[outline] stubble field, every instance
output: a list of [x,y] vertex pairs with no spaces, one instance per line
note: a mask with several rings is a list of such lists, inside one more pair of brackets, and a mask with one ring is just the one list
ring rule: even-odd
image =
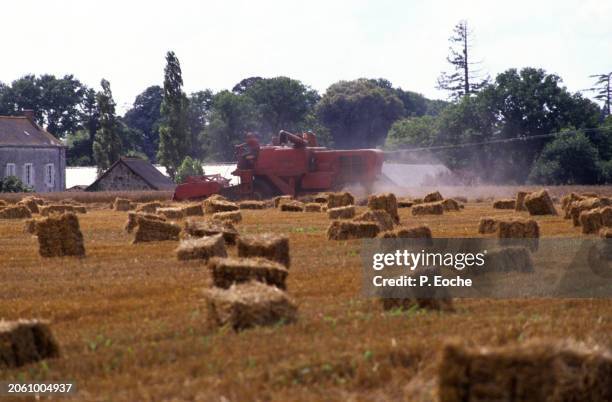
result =
[[[325,213],[292,213],[269,209],[243,212],[243,222],[237,225],[239,233],[282,232],[290,237],[291,266],[287,284],[289,293],[299,305],[299,318],[296,324],[251,329],[236,334],[230,329],[214,330],[207,325],[202,290],[210,285],[204,263],[178,261],[174,253],[177,243],[172,241],[133,245],[123,229],[128,213],[93,207],[87,214],[79,216],[87,252],[86,258],[40,258],[36,238],[23,232],[23,220],[0,220],[0,319],[39,318],[51,320],[54,333],[61,346],[62,357],[0,372],[0,380],[74,380],[79,390],[75,400],[110,401],[169,400],[235,401],[250,400],[428,400],[433,385],[441,346],[450,339],[469,345],[501,345],[536,338],[564,338],[595,342],[612,349],[612,300],[455,300],[456,313],[424,311],[384,312],[378,302],[361,296],[360,241],[327,241],[325,234],[329,221]],[[408,209],[399,209],[402,225],[429,224],[434,237],[478,237],[477,227],[480,216],[516,216],[515,211],[493,210],[491,201],[469,202],[462,211],[436,216],[413,217]],[[538,217],[542,236],[578,237],[583,235],[567,219],[552,217]],[[556,188],[552,192],[560,195],[570,189]],[[229,247],[230,256],[236,254],[235,248]],[[601,194],[612,190],[599,188]]]

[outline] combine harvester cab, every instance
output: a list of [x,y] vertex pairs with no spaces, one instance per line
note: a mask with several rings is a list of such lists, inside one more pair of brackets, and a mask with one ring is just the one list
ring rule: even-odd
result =
[[264,199],[279,195],[287,195],[296,196],[301,194],[340,190],[348,185],[361,184],[369,193],[374,183],[381,177],[384,155],[382,151],[375,149],[347,150],[333,150],[317,146],[316,136],[310,132],[298,135],[282,130],[271,145],[260,146],[256,137],[252,134],[247,135],[246,142],[236,146],[237,169],[231,174],[240,178],[240,183],[235,186],[229,186],[229,180],[223,184],[218,180],[213,183],[196,177],[190,182],[177,186],[174,199],[201,198],[217,193],[231,199]]

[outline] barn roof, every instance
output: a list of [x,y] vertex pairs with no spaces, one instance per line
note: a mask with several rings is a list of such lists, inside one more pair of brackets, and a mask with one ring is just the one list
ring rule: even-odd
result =
[[155,190],[174,191],[176,184],[168,177],[164,175],[149,162],[145,160],[137,158],[132,158],[122,157],[117,161],[85,190],[91,190],[95,189],[99,181],[103,180],[114,168],[120,164],[124,165],[135,174]]
[[0,146],[8,146],[15,147],[19,146],[24,147],[63,147],[64,145],[59,140],[36,124],[27,117],[23,116],[0,116]]

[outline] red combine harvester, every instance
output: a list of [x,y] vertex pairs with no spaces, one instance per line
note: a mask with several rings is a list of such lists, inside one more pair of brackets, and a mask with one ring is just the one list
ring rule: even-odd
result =
[[217,175],[191,177],[184,183],[176,187],[174,200],[181,200],[205,198],[213,194],[220,194],[231,199],[264,199],[279,195],[297,195],[327,191],[337,191],[350,184],[360,184],[369,192],[373,185],[380,177],[384,158],[383,152],[375,149],[351,150],[333,150],[317,146],[316,136],[312,133],[305,133],[300,136],[282,130],[271,145],[260,146],[256,137],[249,133],[245,143],[236,146],[237,169],[231,174],[240,178],[240,184],[233,186],[229,186],[229,180]]

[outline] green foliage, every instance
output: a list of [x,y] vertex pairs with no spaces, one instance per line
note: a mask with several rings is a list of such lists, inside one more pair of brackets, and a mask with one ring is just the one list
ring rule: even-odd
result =
[[234,159],[234,146],[242,142],[246,133],[255,129],[259,121],[255,102],[249,96],[237,95],[226,90],[218,93],[213,97],[210,115],[210,122],[202,134],[202,141],[205,153],[210,160],[221,161],[228,161]]
[[438,130],[437,131],[436,120],[433,116],[422,116],[420,117],[407,118],[396,121],[390,128],[385,147],[391,150],[399,148],[420,147],[425,147],[432,146],[435,142]]
[[576,133],[570,132],[565,135],[561,135],[546,145],[533,167],[529,176],[529,182],[539,184],[563,185],[584,184],[597,184],[601,179],[601,169],[598,151],[583,132]]
[[97,93],[96,98],[99,108],[100,118],[100,127],[95,136],[93,146],[93,154],[98,170],[98,175],[108,169],[112,164],[118,160],[121,154],[122,144],[117,121],[115,114],[115,103],[113,99],[110,84],[106,79],[101,80],[102,91]]
[[158,160],[166,169],[171,178],[175,178],[177,169],[182,161],[185,155],[189,154],[191,146],[187,122],[188,100],[182,89],[183,85],[182,73],[179,61],[174,52],[169,51],[166,56],[166,64],[164,75],[163,98],[160,111],[161,113],[161,122],[159,130],[159,147],[157,155]]
[[330,131],[335,145],[339,148],[350,148],[373,147],[383,144],[389,129],[394,121],[401,117],[404,112],[404,107],[402,102],[397,96],[392,89],[384,87],[369,79],[360,79],[353,81],[341,81],[330,86],[317,105],[316,110],[318,118]]
[[18,178],[14,176],[8,176],[0,179],[0,192],[7,193],[29,192],[33,192],[33,189],[27,186]]
[[90,133],[86,130],[79,130],[75,132],[68,134],[66,140],[66,144],[68,148],[66,153],[67,165],[72,166],[91,166],[95,164],[92,152],[92,142],[90,137]]
[[177,171],[176,178],[176,183],[182,183],[186,180],[188,176],[200,176],[204,175],[204,171],[202,167],[202,161],[195,159],[190,158],[192,157],[187,156],[183,161]]
[[163,97],[163,89],[159,86],[155,85],[147,88],[140,94],[136,98],[132,106],[126,113],[124,117],[124,121],[129,128],[138,130],[142,133],[143,141],[142,147],[149,160],[155,161],[159,143],[160,110]]
[[610,116],[612,108],[611,109],[612,99],[612,87],[611,83],[612,79],[612,72],[602,74],[592,75],[591,74],[591,78],[595,78],[596,80],[593,87],[588,90],[595,93],[594,98],[602,102],[603,102],[603,112],[604,116]]

